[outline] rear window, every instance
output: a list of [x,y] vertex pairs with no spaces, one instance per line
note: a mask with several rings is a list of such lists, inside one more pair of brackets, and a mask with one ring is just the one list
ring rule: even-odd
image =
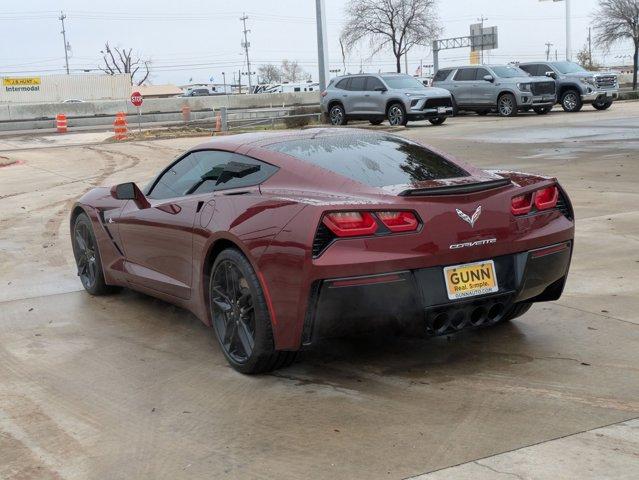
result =
[[449,75],[451,73],[451,69],[442,69],[444,70],[439,70],[435,75],[433,79],[433,81],[442,81],[446,79]]
[[423,181],[468,176],[467,172],[458,166],[426,148],[402,138],[388,135],[358,133],[354,134],[331,135],[322,137],[286,141],[270,145],[265,148],[290,155],[372,187],[412,184]]

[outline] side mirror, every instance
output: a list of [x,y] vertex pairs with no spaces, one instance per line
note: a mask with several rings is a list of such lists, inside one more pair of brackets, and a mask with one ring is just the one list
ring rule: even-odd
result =
[[482,79],[488,82],[494,82],[494,77],[491,75],[485,75]]
[[111,194],[113,198],[120,200],[132,200],[135,202],[139,209],[144,209],[150,207],[150,204],[142,192],[134,182],[129,182],[125,183],[119,184],[111,188]]
[[387,91],[388,90],[384,87],[375,87],[374,90],[375,91],[383,93]]
[[557,78],[557,77],[556,73],[552,71],[547,71],[549,72],[545,72],[545,76],[548,77],[555,79]]

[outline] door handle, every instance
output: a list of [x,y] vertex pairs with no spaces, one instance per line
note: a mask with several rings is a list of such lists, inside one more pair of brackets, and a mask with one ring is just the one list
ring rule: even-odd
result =
[[365,94],[365,97],[370,97],[370,94]]

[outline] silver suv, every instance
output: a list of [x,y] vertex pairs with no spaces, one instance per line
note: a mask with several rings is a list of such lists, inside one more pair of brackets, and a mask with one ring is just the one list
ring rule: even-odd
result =
[[520,64],[519,67],[530,74],[538,76],[544,75],[555,79],[557,84],[559,101],[566,112],[578,112],[582,107],[584,103],[591,103],[596,110],[606,110],[611,106],[614,100],[618,98],[618,91],[619,87],[617,77],[614,73],[598,72],[590,72],[576,63],[567,61],[560,61],[556,62],[535,62]]
[[380,125],[386,118],[392,126],[405,125],[410,120],[427,120],[434,125],[440,125],[454,112],[450,93],[446,90],[424,86],[422,82],[406,74],[362,74],[336,77],[331,80],[327,88],[321,95],[321,108],[333,125],[344,125],[351,119],[360,119],[369,120],[372,125]]
[[532,77],[527,73],[517,67],[509,65],[478,65],[442,69],[438,70],[433,81],[433,86],[444,88],[451,92],[456,109],[474,111],[481,115],[496,111],[502,116],[516,116],[520,110],[526,111],[532,109],[539,114],[549,113],[556,101],[556,85],[553,79],[546,77]]

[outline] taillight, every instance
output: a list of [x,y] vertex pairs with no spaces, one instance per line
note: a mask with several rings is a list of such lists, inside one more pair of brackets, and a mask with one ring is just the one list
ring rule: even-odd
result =
[[535,205],[538,210],[546,210],[555,208],[557,205],[559,194],[557,186],[552,186],[536,191],[535,194],[534,201]]
[[335,212],[327,214],[323,217],[323,222],[333,233],[339,237],[349,237],[356,236],[371,235],[375,233],[378,227],[374,218],[369,212],[359,212],[353,211],[351,212]]
[[419,223],[416,217],[412,212],[406,211],[383,211],[381,212],[376,212],[376,215],[391,232],[406,232],[418,230]]
[[513,215],[524,215],[530,213],[532,208],[533,200],[533,193],[528,193],[528,194],[517,196],[512,198],[511,205],[511,211]]
[[327,91],[325,90],[321,92],[321,96],[323,97],[327,96]]
[[558,186],[554,185],[553,186],[547,187],[519,196],[513,197],[511,201],[511,211],[513,215],[524,215],[532,212],[534,206],[534,211],[542,211],[552,209],[557,207],[559,196]]

